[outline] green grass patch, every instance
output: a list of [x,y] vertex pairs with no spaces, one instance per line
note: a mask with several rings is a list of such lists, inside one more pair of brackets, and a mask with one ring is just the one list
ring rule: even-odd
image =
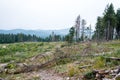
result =
[[44,52],[51,51],[56,45],[56,43],[51,43],[53,44],[46,42],[23,42],[19,43],[7,44],[0,44],[0,61],[1,63],[8,62],[9,62],[13,60],[17,62],[20,62],[25,60],[26,59],[36,55]]

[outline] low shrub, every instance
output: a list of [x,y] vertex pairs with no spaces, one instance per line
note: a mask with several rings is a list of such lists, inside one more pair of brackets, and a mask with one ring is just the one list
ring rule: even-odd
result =
[[8,63],[10,64],[7,64],[6,68],[11,69],[13,69],[17,66],[13,63]]
[[98,57],[95,59],[94,69],[95,68],[104,68],[105,66],[105,58],[102,56]]
[[68,69],[68,73],[67,71],[69,77],[73,77],[74,75],[78,73],[78,69],[72,64],[68,64],[67,69]]
[[71,59],[69,58],[66,58],[62,59],[57,60],[56,64],[57,62],[57,65],[65,64],[71,62]]

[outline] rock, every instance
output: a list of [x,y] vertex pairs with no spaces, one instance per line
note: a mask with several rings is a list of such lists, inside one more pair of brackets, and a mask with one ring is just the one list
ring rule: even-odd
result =
[[104,78],[101,80],[114,80],[112,79]]
[[101,74],[97,73],[96,76],[96,78],[94,79],[99,80],[103,80],[101,79],[105,77],[105,76]]
[[8,69],[4,69],[4,72],[7,73]]
[[113,73],[109,75],[113,76],[116,76],[118,74],[115,73]]
[[100,74],[97,73],[96,75],[96,79],[100,78]]
[[118,69],[111,70],[111,73],[114,73],[118,74],[120,71],[119,67]]
[[117,71],[117,74],[120,73],[120,66]]
[[6,48],[5,44],[3,47],[2,45],[2,48]]
[[76,64],[80,64],[80,61],[75,61],[74,63]]
[[110,70],[106,70],[105,73],[110,73]]
[[4,64],[0,64],[0,68],[4,68],[9,64],[7,63],[2,63]]
[[0,73],[3,73],[4,71],[4,69],[0,68]]
[[66,80],[70,80],[69,76],[68,78],[67,76]]
[[0,80],[4,80],[6,79],[0,78]]
[[98,73],[100,74],[104,74],[105,72],[105,70],[99,70]]
[[8,69],[6,73],[11,74],[13,74],[15,71],[15,69]]
[[17,63],[16,66],[19,67],[24,67],[29,66],[25,63]]

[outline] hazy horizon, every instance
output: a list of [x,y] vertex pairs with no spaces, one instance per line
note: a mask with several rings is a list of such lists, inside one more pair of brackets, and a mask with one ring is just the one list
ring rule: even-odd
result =
[[92,25],[92,28],[93,30],[96,22],[97,16],[102,16],[103,13],[105,8],[108,3],[113,3],[115,11],[116,10],[120,8],[120,4],[119,0],[99,0],[101,1],[95,0],[89,0],[91,1],[86,0],[82,1],[84,0],[0,0],[0,29],[6,30],[17,29],[34,30],[51,30],[66,29],[71,27],[75,24],[75,20],[78,15],[82,16],[81,17],[81,19],[85,19],[87,21],[87,25]]
[[63,30],[68,29],[70,28],[66,28],[56,29],[26,29],[22,28],[24,29],[20,28],[17,28],[13,29],[0,29],[1,30]]

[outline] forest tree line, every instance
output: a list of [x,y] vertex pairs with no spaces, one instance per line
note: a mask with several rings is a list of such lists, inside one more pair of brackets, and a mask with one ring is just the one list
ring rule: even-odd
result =
[[43,38],[39,37],[35,35],[29,35],[31,34],[27,35],[23,34],[24,33],[12,34],[2,34],[1,32],[0,37],[0,43],[9,43],[22,42],[48,42],[55,41],[59,41],[64,40],[61,38],[64,38],[59,35],[54,35],[54,40],[52,39],[52,35],[47,36],[49,37]]
[[[120,39],[120,8],[116,11],[115,12],[114,7],[112,3],[110,5],[108,4],[105,9],[103,15],[104,16],[98,16],[96,25],[94,33],[94,35],[91,35],[91,25],[88,27],[87,28],[89,32],[88,31],[89,35],[88,36],[85,35],[85,27],[86,23],[85,19],[81,19],[80,16],[80,14],[77,18],[75,22],[75,26],[74,24],[69,30],[69,33],[65,36],[58,35],[54,34],[54,32],[50,33],[52,34],[45,38],[42,38],[35,35],[26,35],[21,33],[15,34],[0,34],[0,43],[6,43],[23,42],[29,42],[27,41],[38,42],[38,41],[47,42],[62,41],[66,41],[70,43],[74,42],[85,41],[86,39],[89,40],[94,39],[99,41],[102,40],[107,40]],[[89,37],[87,38],[85,37]]]
[[[114,7],[112,3],[110,5],[108,4],[105,9],[102,17],[98,16],[97,21],[95,28],[94,34],[95,35],[91,35],[91,25],[88,27],[90,31],[89,34],[89,36],[90,36],[87,40],[92,40],[103,41],[116,39],[120,39],[120,8],[116,10],[115,12]],[[85,34],[84,30],[85,30],[86,21],[83,19],[81,21],[80,16],[78,16],[75,22],[75,25],[74,26],[70,28],[68,36],[67,34],[65,38],[69,43],[75,42],[84,41],[86,40],[85,37],[86,37]],[[80,31],[81,28],[81,33]],[[90,37],[92,36],[92,38]]]
[[42,39],[41,38],[34,35],[27,35],[20,33],[16,34],[0,34],[0,43],[10,43],[19,42],[32,41],[41,41]]
[[95,32],[93,36],[93,39],[100,40],[107,40],[120,39],[120,7],[119,10],[118,8],[116,12],[114,9],[114,7],[112,3],[110,5],[108,4],[105,9],[102,17],[100,16],[98,16],[96,25],[95,29],[96,28]]

